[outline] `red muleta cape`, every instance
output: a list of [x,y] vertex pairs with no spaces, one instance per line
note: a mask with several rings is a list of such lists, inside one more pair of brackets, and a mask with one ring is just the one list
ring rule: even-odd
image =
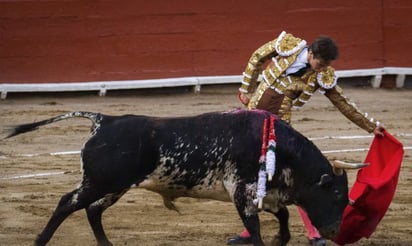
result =
[[364,162],[370,165],[358,171],[356,180],[349,194],[349,199],[355,203],[353,205],[349,205],[345,208],[339,233],[332,241],[340,245],[350,244],[359,240],[363,237],[369,238],[385,214],[393,198],[397,186],[400,168],[404,152],[402,144],[395,138],[386,131],[384,137],[375,137],[372,142],[370,149]]

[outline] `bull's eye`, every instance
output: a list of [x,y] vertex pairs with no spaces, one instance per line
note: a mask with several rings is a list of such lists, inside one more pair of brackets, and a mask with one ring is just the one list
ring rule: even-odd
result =
[[336,200],[340,200],[342,196],[341,192],[338,190],[334,190],[334,193]]

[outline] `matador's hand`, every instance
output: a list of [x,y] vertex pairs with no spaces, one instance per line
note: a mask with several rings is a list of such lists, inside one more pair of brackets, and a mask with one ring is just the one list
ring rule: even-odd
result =
[[243,105],[248,105],[249,101],[250,101],[249,97],[245,94],[241,92],[239,92],[238,95],[238,97],[240,101]]
[[379,125],[374,129],[373,134],[374,132],[375,136],[378,136],[383,137],[384,135],[384,131],[386,131],[386,129],[383,125]]

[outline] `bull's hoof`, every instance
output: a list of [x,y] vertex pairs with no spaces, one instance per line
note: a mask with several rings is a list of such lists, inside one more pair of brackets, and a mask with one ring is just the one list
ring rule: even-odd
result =
[[42,236],[38,235],[35,240],[33,244],[33,246],[45,246],[47,242],[44,242],[41,237]]
[[288,241],[289,243],[290,238],[290,234],[284,235],[282,236],[278,234],[279,235],[276,235],[272,241],[271,246],[283,246],[287,245]]
[[326,240],[323,238],[313,238],[315,239],[310,239],[309,242],[310,245],[317,246],[326,246]]
[[252,240],[251,237],[241,237],[240,235],[236,235],[236,236],[229,238],[227,242],[227,245],[243,245],[252,244]]
[[96,245],[101,246],[112,246],[114,245],[110,242],[106,242],[104,243],[99,243]]

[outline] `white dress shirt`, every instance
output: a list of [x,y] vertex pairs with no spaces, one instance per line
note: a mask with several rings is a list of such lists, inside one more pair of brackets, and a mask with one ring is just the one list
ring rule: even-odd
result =
[[308,63],[308,49],[306,46],[297,57],[294,63],[291,64],[286,70],[286,75],[292,74],[295,73],[301,69],[306,67]]

